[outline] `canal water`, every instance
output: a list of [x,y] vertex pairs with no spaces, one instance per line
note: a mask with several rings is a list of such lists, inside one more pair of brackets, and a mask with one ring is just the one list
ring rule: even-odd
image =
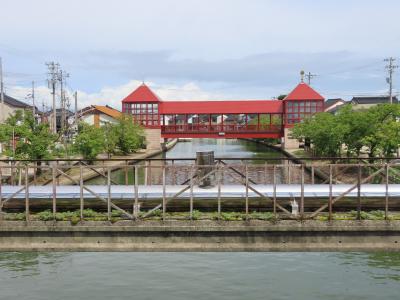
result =
[[240,299],[294,299],[298,300],[343,299],[400,299],[400,253],[394,253],[0,253],[0,299],[34,300],[39,299],[88,299],[92,300],[129,299],[161,299],[165,300],[210,299],[231,300]]
[[[190,159],[195,159],[197,151],[214,151],[215,158],[240,158],[251,159],[246,161],[249,164],[254,166],[249,169],[250,178],[261,183],[267,182],[271,184],[273,180],[272,171],[272,164],[283,164],[288,162],[278,159],[285,157],[282,153],[266,146],[249,141],[230,139],[194,139],[189,142],[178,142],[172,149],[167,152],[154,157],[172,160],[185,158]],[[179,184],[190,178],[190,168],[183,166],[193,163],[193,160],[174,160],[175,169],[167,168],[167,184]],[[154,184],[161,184],[162,178],[161,169],[156,167],[161,165],[165,162],[156,162],[152,162],[151,174],[145,173],[144,168],[139,169],[139,183],[142,184],[151,182]],[[290,176],[292,182],[300,180],[300,172],[295,170],[288,174],[287,169],[282,168],[276,170],[276,179],[277,183],[288,181],[286,177]],[[125,184],[125,170],[122,169],[112,172],[111,179],[115,182],[121,184]],[[97,177],[86,182],[88,184],[105,184],[106,178]],[[133,184],[134,178],[133,173],[133,169],[128,169],[128,183]],[[224,184],[234,183],[231,177],[224,176]],[[225,163],[239,165],[243,163],[237,160],[233,161],[227,160]],[[269,170],[266,176],[264,164],[269,164]],[[305,173],[305,181],[309,180],[309,175]],[[171,165],[172,161],[167,161],[166,164]],[[235,168],[240,168],[244,170],[244,165]]]

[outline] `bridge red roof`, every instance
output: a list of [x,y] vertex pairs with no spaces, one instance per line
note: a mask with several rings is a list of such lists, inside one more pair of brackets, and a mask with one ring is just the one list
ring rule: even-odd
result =
[[288,94],[284,100],[324,100],[324,98],[317,92],[304,82],[301,82],[301,83],[297,85],[295,89],[293,89],[291,93]]
[[134,103],[142,102],[159,102],[160,100],[156,94],[146,85],[144,83],[141,85],[130,94],[121,101],[124,103],[136,102]]
[[160,102],[160,107],[159,109],[161,114],[231,114],[254,113],[282,113],[283,107],[283,102],[278,100],[230,100],[226,101],[168,101]]

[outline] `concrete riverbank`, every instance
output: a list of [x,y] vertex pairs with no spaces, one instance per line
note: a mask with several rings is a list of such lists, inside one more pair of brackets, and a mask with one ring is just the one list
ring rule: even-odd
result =
[[248,221],[200,221],[120,221],[113,224],[106,222],[85,222],[74,226],[67,222],[45,222],[37,221],[28,223],[15,221],[2,221],[0,228],[0,251],[400,251],[400,221],[335,221],[331,222],[315,221],[285,221],[273,222],[256,220]]

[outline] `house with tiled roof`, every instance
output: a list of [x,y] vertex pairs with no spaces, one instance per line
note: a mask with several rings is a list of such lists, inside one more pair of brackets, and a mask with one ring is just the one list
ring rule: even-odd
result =
[[[354,109],[367,109],[373,106],[380,104],[386,103],[390,103],[390,99],[389,96],[364,96],[362,97],[353,97],[351,101],[350,102],[353,106]],[[397,104],[398,104],[398,100],[396,96],[392,98],[392,103]]]
[[346,103],[346,101],[340,98],[334,98],[332,99],[327,99],[324,103],[324,111],[327,112],[333,112],[337,111],[340,107]]
[[14,98],[5,94],[4,95],[4,108],[0,108],[1,110],[5,110],[0,113],[0,123],[4,122],[9,116],[13,114],[18,110],[32,110],[33,106],[21,101]]
[[95,125],[93,126],[99,127],[107,123],[116,123],[121,115],[120,111],[111,107],[107,105],[103,106],[99,105],[92,105],[81,109],[78,113],[78,119],[90,125]]

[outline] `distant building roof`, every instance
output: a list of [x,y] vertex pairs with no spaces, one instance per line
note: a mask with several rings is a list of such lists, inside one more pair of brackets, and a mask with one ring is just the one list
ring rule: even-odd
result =
[[324,100],[324,98],[317,92],[304,82],[301,82],[286,96],[284,100]]
[[124,103],[128,103],[133,102],[137,103],[138,102],[158,102],[161,100],[160,99],[148,86],[143,83],[142,85],[141,85],[130,94],[121,101]]
[[32,108],[32,105],[30,105],[21,101],[18,100],[5,94],[4,95],[4,103],[10,106],[12,106],[16,108],[20,108],[23,109],[28,108]]
[[118,110],[111,107],[107,105],[105,106],[96,105],[93,105],[86,107],[77,112],[79,116],[82,116],[91,113],[95,112],[97,111],[112,117],[116,119],[120,117],[121,116],[121,112]]
[[343,99],[339,98],[336,98],[332,99],[327,99],[324,103],[324,107],[325,109],[330,107],[338,103],[342,103],[342,105],[345,101]]
[[121,112],[118,110],[111,107],[107,105],[105,106],[93,105],[97,110],[116,119],[120,117],[121,116]]
[[[352,104],[376,104],[389,103],[389,96],[368,96],[366,97],[353,97],[351,101]],[[393,97],[393,103],[398,103],[398,101],[397,97]]]

